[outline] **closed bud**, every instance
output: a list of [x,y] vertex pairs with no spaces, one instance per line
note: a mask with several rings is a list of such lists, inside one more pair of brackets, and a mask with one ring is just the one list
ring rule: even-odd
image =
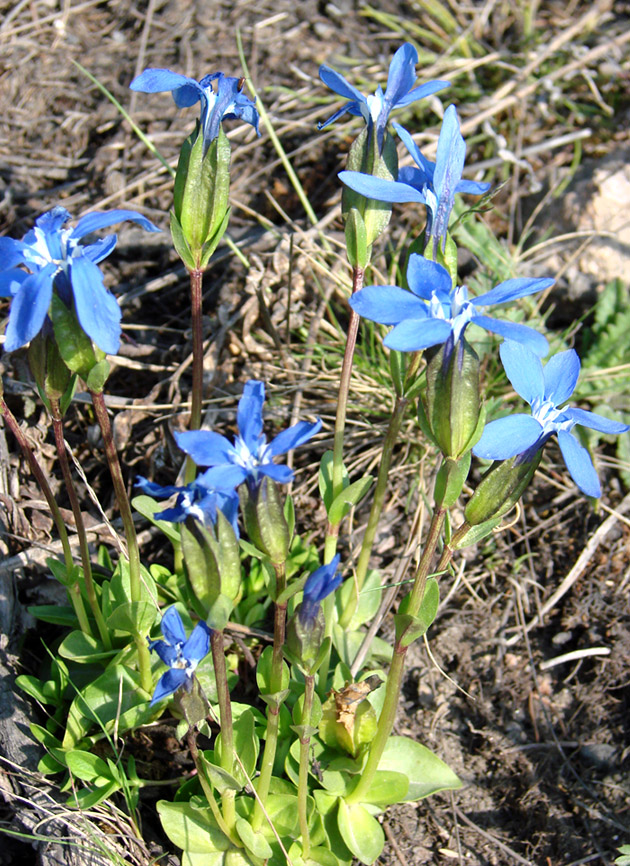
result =
[[171,229],[175,248],[189,270],[196,269],[203,270],[226,230],[229,215],[230,159],[231,152],[229,142],[222,129],[209,145],[205,142],[199,122],[195,131],[184,143],[181,150],[175,180],[173,210],[171,214]]
[[480,436],[484,425],[484,420],[479,387],[479,358],[463,336],[454,345],[451,336],[427,365],[427,388],[423,403],[419,410],[424,417],[420,419],[430,430],[431,436],[445,457],[457,460],[471,449]]
[[541,460],[542,449],[535,450],[530,451],[494,464],[481,480],[465,509],[465,518],[468,525],[475,526],[490,520],[500,518],[514,507],[531,480]]
[[287,625],[287,632],[286,643],[290,652],[300,664],[303,670],[310,671],[317,658],[324,638],[325,622],[323,611],[319,608],[314,617],[300,618],[300,606],[296,612]]
[[29,366],[43,399],[57,403],[61,401],[63,415],[71,398],[75,380],[76,379],[62,358],[50,328],[45,327],[31,342],[28,349]]

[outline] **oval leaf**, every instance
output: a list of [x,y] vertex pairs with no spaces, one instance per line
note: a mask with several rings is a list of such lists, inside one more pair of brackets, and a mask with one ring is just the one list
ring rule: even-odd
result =
[[370,866],[379,856],[384,846],[384,832],[377,820],[360,804],[349,804],[344,800],[340,798],[337,818],[339,831],[347,847],[360,862]]

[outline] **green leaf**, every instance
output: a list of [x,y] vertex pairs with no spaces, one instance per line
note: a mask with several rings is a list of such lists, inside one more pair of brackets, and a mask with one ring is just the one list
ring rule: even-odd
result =
[[272,856],[273,852],[269,844],[261,832],[255,832],[247,820],[243,818],[236,818],[236,829],[241,840],[247,849],[256,857],[267,859]]
[[70,628],[77,628],[78,622],[74,610],[70,607],[58,605],[34,605],[27,608],[28,613],[41,621]]
[[328,517],[331,524],[336,525],[340,523],[343,518],[349,511],[351,507],[355,506],[362,500],[369,490],[373,482],[373,476],[364,476],[364,477],[346,487],[334,500],[328,510]]
[[391,771],[383,771],[379,770],[375,774],[369,790],[363,799],[364,803],[374,804],[380,808],[384,808],[395,803],[404,802],[409,790],[410,785],[408,776],[401,772]]
[[186,267],[190,270],[195,269],[195,260],[189,245],[185,237],[180,223],[175,214],[174,209],[170,213],[170,226],[172,239],[174,248]]
[[625,845],[618,849],[622,856],[618,857],[615,861],[616,866],[630,866],[630,845]]
[[84,781],[89,782],[99,785],[113,781],[119,782],[119,777],[112,773],[106,762],[98,756],[82,750],[69,750],[66,755],[66,760],[68,768],[74,776]]
[[132,499],[131,504],[136,511],[160,529],[168,538],[172,544],[179,545],[180,541],[180,531],[178,525],[165,521],[159,519],[154,516],[161,509],[161,504],[147,495],[138,495]]
[[155,621],[158,612],[155,603],[148,601],[139,601],[137,602],[127,602],[116,607],[107,619],[107,624],[110,629],[133,635],[145,635],[150,631]]
[[[255,732],[255,720],[252,710],[242,713],[233,723],[234,748],[243,765],[244,771],[239,763],[235,761],[233,774],[243,788],[248,783],[255,771],[259,749],[259,739]],[[215,753],[217,762],[221,764],[222,752],[222,736],[220,733],[216,738]]]
[[213,787],[221,794],[228,790],[240,791],[243,787],[242,783],[226,770],[219,766],[208,758],[204,752],[203,757],[203,765],[206,773]]
[[68,800],[68,805],[74,807],[84,810],[91,809],[109,797],[120,788],[119,782],[111,781],[94,789],[85,788],[74,792]]
[[396,628],[396,636],[402,647],[408,646],[413,642],[426,633],[436,616],[439,604],[439,587],[436,578],[428,578],[422,600],[417,616],[407,613],[408,606],[411,595],[407,595],[400,604],[398,613],[394,617]]
[[30,675],[20,675],[15,679],[15,684],[24,692],[35,700],[42,704],[57,704],[61,697],[56,694],[56,689],[45,688],[46,686],[55,685],[53,681],[44,682]]
[[[349,631],[340,627],[338,623],[333,628],[333,644],[344,664],[351,667],[365,636],[363,631]],[[390,663],[393,650],[387,642],[377,636],[372,642],[364,664],[368,664],[371,660]]]
[[[324,503],[327,514],[333,501],[333,451],[329,450],[324,453],[320,465],[318,479],[320,494]],[[342,468],[343,487],[347,488],[349,481],[347,470],[344,465]]]
[[140,706],[148,708],[147,699],[142,691],[139,674],[125,665],[113,665],[77,695],[71,705],[63,741],[64,748],[69,749],[75,747],[95,723],[110,730],[115,720],[119,717],[119,728],[122,732],[121,722],[127,712]]
[[[380,573],[376,570],[369,570],[360,593],[357,607],[347,627],[349,631],[355,631],[362,625],[372,621],[380,605],[382,590]],[[341,586],[335,596],[335,602],[340,617],[350,602],[351,597],[355,594],[356,590],[353,579],[347,579]]]
[[95,662],[112,656],[117,654],[118,650],[114,649],[110,650],[106,650],[101,642],[97,640],[90,635],[87,635],[80,631],[76,630],[70,633],[62,642],[58,650],[60,656],[79,663],[89,662]]
[[196,808],[190,803],[171,803],[163,800],[158,802],[156,807],[164,830],[169,839],[180,848],[189,853],[208,854],[227,851],[231,846],[230,841],[216,825],[209,813],[207,808],[202,810]]
[[380,855],[384,846],[384,832],[377,820],[360,804],[349,804],[344,800],[340,798],[337,817],[339,830],[344,842],[352,853],[360,862],[370,866]]
[[384,770],[392,771],[406,775],[409,780],[409,789],[404,799],[405,802],[418,800],[442,790],[461,788],[461,782],[455,773],[439,758],[425,746],[405,737],[395,736],[389,738],[379,765],[379,771]]
[[86,380],[85,379],[88,389],[96,393],[100,393],[102,392],[110,372],[110,366],[107,360],[103,359],[93,366],[90,370]]

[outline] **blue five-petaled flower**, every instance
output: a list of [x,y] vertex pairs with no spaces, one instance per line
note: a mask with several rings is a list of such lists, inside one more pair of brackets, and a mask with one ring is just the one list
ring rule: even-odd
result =
[[410,43],[405,43],[395,53],[390,64],[387,85],[384,94],[380,85],[374,94],[367,97],[346,81],[344,77],[329,67],[322,65],[319,71],[320,78],[331,90],[349,101],[324,122],[317,125],[320,130],[332,123],[347,113],[363,117],[369,129],[376,128],[379,151],[382,149],[384,135],[390,112],[394,109],[405,107],[416,101],[433,94],[449,86],[449,82],[440,80],[431,81],[413,88],[416,78],[415,66],[418,62],[417,50]]
[[220,485],[222,473],[220,469],[210,469],[197,476],[196,480],[185,486],[161,486],[140,476],[136,480],[136,486],[148,495],[156,499],[167,499],[177,495],[175,504],[171,507],[154,514],[155,518],[169,522],[178,523],[184,522],[190,516],[205,526],[215,525],[217,517],[217,511],[221,510],[232,525],[236,535],[238,536],[238,510],[239,502],[238,495],[233,488],[224,489]]
[[455,105],[446,108],[438,141],[435,164],[425,158],[407,130],[395,122],[394,127],[416,163],[416,167],[400,167],[397,180],[388,180],[354,171],[342,171],[339,176],[343,183],[366,198],[393,203],[419,202],[427,207],[426,239],[434,238],[434,249],[441,238],[443,248],[456,192],[480,195],[489,190],[490,184],[462,179],[466,146],[460,131],[459,121]]
[[397,286],[367,286],[355,293],[349,300],[350,305],[360,316],[383,324],[396,326],[384,339],[385,346],[400,351],[416,351],[444,343],[450,338],[456,343],[470,323],[510,340],[525,344],[538,355],[544,356],[549,349],[545,337],[529,327],[516,323],[497,320],[483,314],[481,308],[514,300],[553,286],[554,279],[511,279],[503,282],[484,294],[469,300],[467,287],[463,286],[453,288],[450,275],[444,267],[417,254],[411,254],[406,277],[410,292]]
[[129,89],[149,93],[170,91],[178,108],[190,107],[199,101],[201,105],[200,123],[204,142],[204,153],[218,135],[221,121],[225,119],[241,119],[253,126],[258,134],[259,117],[254,101],[248,98],[242,91],[243,79],[226,76],[221,72],[206,75],[200,81],[163,68],[148,68],[132,81]]
[[575,350],[561,352],[552,357],[544,367],[540,359],[524,346],[507,342],[502,344],[500,352],[505,371],[516,392],[531,405],[531,415],[519,413],[499,419],[488,424],[472,452],[478,457],[495,460],[505,460],[520,454],[526,456],[540,449],[551,436],[556,434],[565,463],[576,485],[588,496],[597,497],[601,495],[599,480],[588,452],[570,431],[576,424],[608,434],[619,434],[630,430],[628,426],[583,409],[560,406],[570,397],[576,386],[580,371],[580,360]]
[[81,328],[104,353],[115,354],[119,349],[121,312],[115,298],[103,284],[103,275],[97,265],[114,250],[117,238],[114,234],[91,244],[82,244],[81,239],[95,231],[125,221],[136,222],[149,232],[161,231],[141,214],[128,210],[89,213],[82,217],[73,228],[63,228],[71,216],[64,207],[56,207],[38,218],[34,227],[19,241],[6,237],[0,238],[0,296],[12,297],[4,347],[6,351],[13,351],[29,343],[42,329],[46,321],[53,294],[53,284],[62,301],[69,307],[73,304]]
[[303,593],[303,599],[298,609],[298,616],[302,625],[307,627],[313,624],[319,612],[321,601],[338,588],[342,581],[342,577],[338,570],[340,559],[340,555],[336,553],[331,562],[320,567],[309,576],[304,586]]
[[238,406],[237,419],[239,433],[233,444],[225,437],[212,431],[193,431],[174,434],[179,448],[191,457],[199,467],[215,467],[212,484],[223,489],[235,488],[245,480],[253,488],[258,487],[264,475],[280,483],[289,483],[293,477],[293,472],[288,466],[275,464],[272,459],[305,443],[321,429],[322,423],[320,419],[313,423],[302,421],[283,431],[268,443],[262,431],[262,410],[265,398],[265,388],[262,382],[251,380],[246,383]]
[[151,701],[151,705],[172,694],[182,687],[190,687],[194,672],[200,661],[208,654],[211,631],[204,622],[198,622],[187,640],[180,615],[175,607],[169,607],[162,617],[161,628],[164,639],[148,640],[150,650],[155,651],[169,669],[159,679]]

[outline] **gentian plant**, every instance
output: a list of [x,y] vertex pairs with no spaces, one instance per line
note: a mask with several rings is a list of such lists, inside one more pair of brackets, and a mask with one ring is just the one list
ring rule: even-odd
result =
[[[447,86],[441,80],[415,86],[417,51],[406,43],[393,55],[386,89],[366,97],[334,70],[322,66],[321,80],[349,101],[320,127],[347,113],[364,117],[366,125],[350,149],[342,202],[353,288],[331,449],[321,456],[317,481],[322,502],[307,518],[287,488],[297,473],[277,459],[312,440],[324,423],[302,420],[270,438],[263,431],[264,382],[247,380],[236,412],[237,436],[200,428],[203,387],[201,279],[229,221],[230,150],[221,122],[230,117],[258,127],[257,107],[242,93],[244,81],[215,73],[198,81],[165,69],[146,69],[131,86],[148,93],[171,91],[178,108],[201,103],[201,116],[180,150],[171,217],[172,242],[189,271],[192,291],[193,371],[190,429],[172,434],[186,464],[183,480],[164,485],[140,476],[134,506],[170,540],[172,553],[144,568],[103,392],[108,373],[103,353],[118,351],[121,314],[97,267],[115,246],[115,236],[84,244],[87,234],[127,218],[155,231],[147,218],[128,210],[89,214],[67,229],[69,214],[61,206],[42,216],[22,241],[0,239],[0,293],[11,300],[5,346],[10,352],[30,342],[29,360],[52,419],[59,458],[79,537],[82,564],[75,564],[61,513],[55,515],[64,547],[64,561],[49,560],[50,570],[67,588],[72,608],[34,610],[35,615],[67,626],[48,680],[20,676],[17,683],[40,703],[53,705],[46,727],[33,726],[34,735],[49,749],[42,771],[71,773],[100,787],[75,802],[99,802],[122,788],[118,764],[87,753],[106,734],[114,743],[167,714],[177,740],[185,739],[196,770],[156,805],[165,834],[184,851],[182,862],[220,866],[350,866],[354,859],[369,866],[380,857],[385,838],[379,816],[390,806],[460,787],[460,780],[438,755],[409,737],[392,736],[409,647],[432,630],[440,604],[440,581],[458,551],[491,535],[532,480],[548,438],[556,435],[570,474],[587,496],[602,492],[590,457],[571,431],[580,425],[608,434],[625,433],[629,426],[565,404],[575,388],[581,365],[574,350],[557,353],[543,366],[548,338],[530,326],[490,317],[485,308],[511,303],[551,287],[552,278],[512,278],[473,298],[457,278],[457,249],[447,230],[456,193],[484,194],[488,184],[462,180],[465,146],[454,105],[445,111],[434,164],[425,158],[404,128],[395,127],[417,166],[397,170],[396,142],[387,129],[389,114]],[[62,420],[78,376],[91,392],[123,524],[124,549],[115,564],[102,552],[95,571],[65,448]],[[412,407],[435,463],[434,484],[418,492],[431,516],[427,530],[400,559],[396,583],[368,565],[393,476],[390,470],[396,442]],[[352,477],[344,462],[344,431],[360,317],[394,328],[383,340],[391,371],[391,411],[376,476]],[[427,207],[427,227],[406,252],[406,285],[363,285],[375,242],[388,225],[392,202],[419,202]],[[491,366],[490,354],[482,363],[469,339],[471,324],[503,339],[500,351],[507,377],[532,410],[485,423],[483,369]],[[0,412],[14,432],[54,511],[54,495],[7,405],[0,398]],[[374,637],[373,617],[390,609],[401,585],[391,642]],[[469,475],[473,455],[494,461],[479,481]],[[346,533],[346,518],[365,501],[370,515]]]

